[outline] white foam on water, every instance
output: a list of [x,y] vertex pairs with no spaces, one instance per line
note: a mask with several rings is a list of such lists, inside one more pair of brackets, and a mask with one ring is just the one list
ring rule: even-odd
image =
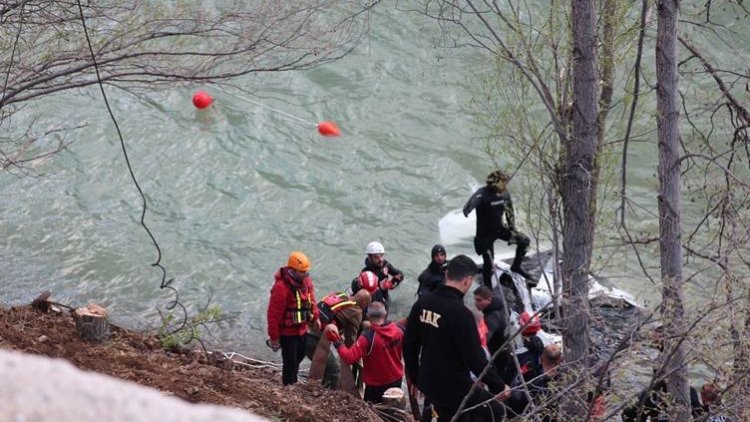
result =
[[441,218],[438,224],[441,243],[446,246],[450,246],[472,241],[475,232],[476,222],[476,216],[474,212],[470,213],[468,217],[464,217],[462,210],[453,210]]

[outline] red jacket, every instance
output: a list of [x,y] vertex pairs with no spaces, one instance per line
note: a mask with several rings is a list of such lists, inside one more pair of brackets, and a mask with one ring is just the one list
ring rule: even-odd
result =
[[289,267],[281,267],[274,275],[275,281],[270,293],[270,298],[267,312],[268,332],[270,339],[276,341],[282,336],[300,336],[307,333],[307,323],[318,319],[318,311],[314,294],[313,282],[309,276],[304,278],[301,283],[296,282],[289,273]]
[[403,377],[402,351],[402,342],[404,334],[403,328],[392,322],[387,322],[383,325],[373,324],[370,330],[360,335],[355,344],[349,348],[341,344],[337,345],[338,354],[344,362],[350,365],[356,362],[361,358],[364,364],[363,373],[363,382],[368,386],[378,387],[392,383]]

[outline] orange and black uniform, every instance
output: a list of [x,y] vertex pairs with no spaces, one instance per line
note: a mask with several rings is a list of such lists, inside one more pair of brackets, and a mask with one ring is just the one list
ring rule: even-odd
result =
[[[438,422],[450,421],[457,410],[464,396],[468,394],[473,383],[469,373],[481,374],[488,362],[480,343],[476,322],[472,313],[464,304],[462,291],[444,284],[438,286],[433,292],[421,295],[413,306],[407,320],[404,342],[404,359],[407,375],[432,402],[439,416]],[[486,421],[502,421],[505,414],[503,405],[492,399],[494,395],[478,387],[469,398],[466,409],[487,400],[488,403],[464,414],[459,420]],[[497,394],[503,391],[505,385],[494,369],[490,368],[481,380],[493,394]]]
[[363,360],[362,378],[365,385],[364,400],[375,403],[382,403],[382,396],[387,389],[394,387],[401,387],[403,376],[402,353],[402,342],[404,334],[403,328],[395,323],[387,322],[383,324],[373,324],[370,330],[365,331],[357,340],[353,346],[349,347],[340,342],[334,343],[343,361],[348,364],[353,364],[361,359]]
[[272,341],[280,340],[283,361],[282,378],[284,385],[296,383],[299,364],[305,355],[306,334],[308,330],[307,324],[318,319],[318,310],[315,304],[314,287],[311,278],[307,275],[300,283],[291,276],[289,267],[282,267],[274,275],[275,281],[271,291],[267,313],[268,327],[268,335]]

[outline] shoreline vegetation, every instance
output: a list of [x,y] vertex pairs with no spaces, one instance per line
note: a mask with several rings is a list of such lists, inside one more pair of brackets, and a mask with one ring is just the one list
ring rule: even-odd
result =
[[0,349],[63,359],[82,370],[95,372],[156,389],[168,396],[173,396],[192,403],[205,403],[244,409],[273,420],[292,421],[378,421],[375,411],[368,404],[344,392],[327,390],[317,385],[301,383],[282,388],[278,364],[250,359],[227,359],[221,352],[205,353],[197,349],[186,353],[174,353],[164,350],[156,336],[110,325],[111,338],[100,344],[88,342],[78,335],[74,319],[67,311],[46,313],[31,306],[10,307],[0,307]]

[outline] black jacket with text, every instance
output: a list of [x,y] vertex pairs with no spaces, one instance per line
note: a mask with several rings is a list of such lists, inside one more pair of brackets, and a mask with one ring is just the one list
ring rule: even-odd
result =
[[[473,383],[469,372],[479,375],[484,369],[488,362],[480,343],[476,322],[473,313],[464,305],[463,295],[458,289],[445,285],[439,285],[434,291],[420,296],[412,308],[407,320],[406,333],[404,339],[404,359],[409,380],[415,381],[420,390],[436,404],[447,407],[457,408]],[[490,391],[497,394],[503,390],[504,383],[492,367],[482,380],[488,387]]]

